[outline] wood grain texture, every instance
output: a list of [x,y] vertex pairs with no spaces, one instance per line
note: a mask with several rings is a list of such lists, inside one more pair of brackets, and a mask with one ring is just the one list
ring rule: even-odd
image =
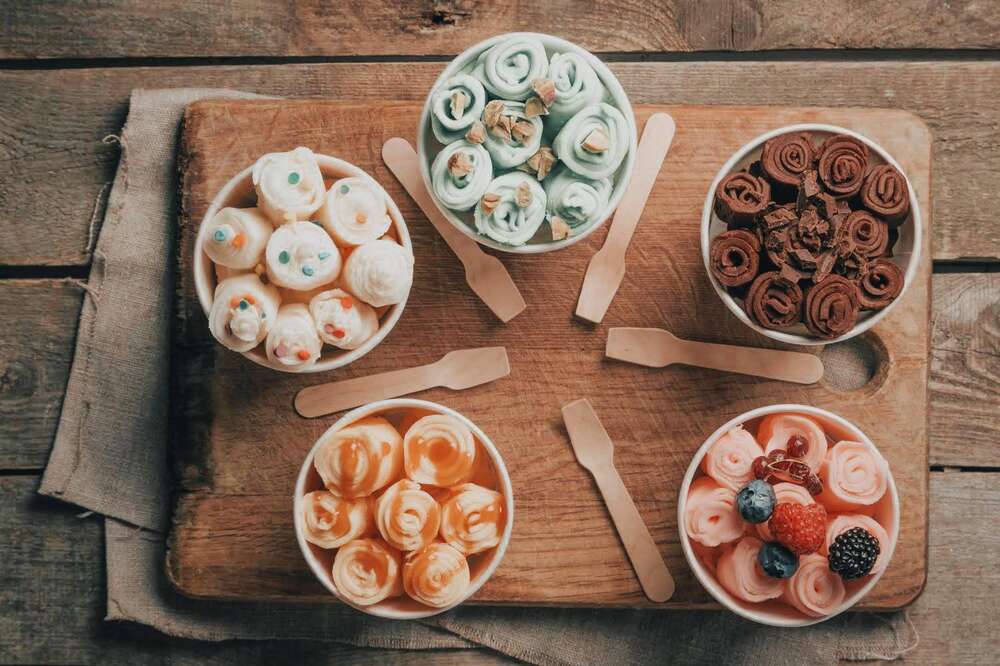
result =
[[[195,86],[234,88],[272,95],[342,99],[423,99],[444,64],[419,62],[406,64],[370,63],[271,66],[78,69],[51,71],[0,71],[0,89],[5,91],[0,110],[0,265],[79,265],[89,262],[90,225],[96,206],[102,210],[118,159],[119,147],[102,139],[121,130],[132,88]],[[1000,231],[992,211],[1000,209],[1000,193],[994,185],[1000,166],[1000,62],[887,61],[842,63],[828,62],[682,62],[614,63],[610,65],[635,103],[861,106],[895,107],[915,112],[930,126],[934,137],[934,236],[932,247],[935,259],[979,258],[1000,261]],[[38,220],[58,220],[57,224],[40,224]]]
[[935,436],[931,459],[932,464],[950,466],[1000,466],[1000,319],[1000,273],[988,273],[972,277],[962,274],[944,274],[935,276],[933,297],[935,305],[932,334],[933,357],[930,388],[933,407],[931,414],[931,428]]
[[25,281],[0,282],[0,308],[3,324],[0,328],[0,469],[36,468],[43,464],[55,433],[74,349],[77,321],[82,301],[82,288],[67,280]]
[[[571,318],[587,258],[603,243],[604,229],[574,247],[542,257],[504,256],[504,260],[530,305],[505,327],[464,286],[461,267],[379,159],[382,142],[414,127],[419,107],[413,104],[355,105],[331,102],[209,102],[189,106],[181,159],[185,167],[181,242],[182,266],[189,266],[195,229],[217,188],[261,153],[306,144],[321,152],[348,154],[385,186],[409,222],[416,258],[414,288],[402,320],[377,350],[328,378],[344,378],[430,362],[454,346],[506,345],[511,357],[512,377],[460,393],[436,389],[420,395],[459,410],[490,434],[505,457],[516,493],[517,519],[509,551],[493,578],[477,595],[477,601],[572,605],[642,605],[645,600],[593,483],[573,457],[558,408],[576,398],[589,397],[616,444],[616,466],[677,580],[676,607],[703,606],[710,601],[684,563],[675,528],[676,492],[693,450],[723,421],[753,407],[776,402],[819,404],[850,418],[874,437],[893,467],[905,507],[901,540],[892,568],[867,601],[868,607],[896,607],[911,601],[923,586],[925,568],[927,444],[926,419],[912,416],[926,405],[929,340],[929,261],[924,261],[905,299],[874,331],[893,359],[893,368],[864,389],[844,394],[822,384],[807,388],[683,367],[657,371],[603,360],[605,332]],[[185,269],[178,277],[182,293],[177,370],[176,454],[182,486],[168,560],[168,573],[183,592],[200,597],[332,600],[302,565],[292,534],[288,494],[305,453],[331,420],[300,420],[288,406],[295,391],[318,378],[276,374],[212,343]],[[927,208],[929,136],[923,123],[908,113],[894,111],[665,107],[680,128],[630,249],[626,277],[603,326],[669,326],[679,337],[742,344],[768,345],[727,312],[705,277],[697,244],[697,224],[705,190],[727,155],[765,128],[793,122],[847,123],[878,138],[906,167]],[[642,120],[655,109],[639,107]],[[710,332],[695,321],[716,323]]]
[[318,0],[270,3],[247,0],[230,4],[222,12],[210,3],[192,3],[175,0],[155,3],[121,0],[81,7],[63,3],[16,0],[5,3],[3,27],[0,31],[0,58],[111,57],[452,55],[472,44],[503,31],[530,30],[562,35],[598,52],[646,53],[671,51],[872,48],[985,48],[1000,45],[1000,12],[994,3],[969,0],[911,0],[879,5],[843,0],[807,4],[788,0],[676,0],[642,4],[627,0],[593,3],[554,0],[532,3],[495,3],[482,0],[411,0],[332,4]]

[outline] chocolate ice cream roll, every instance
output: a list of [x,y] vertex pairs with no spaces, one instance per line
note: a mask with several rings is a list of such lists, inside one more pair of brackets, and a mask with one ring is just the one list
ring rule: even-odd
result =
[[869,151],[868,146],[861,141],[848,135],[839,134],[827,138],[820,147],[818,152],[817,167],[819,179],[828,191],[836,197],[852,197],[860,190],[868,167]]
[[905,279],[902,269],[892,261],[884,258],[878,258],[869,264],[867,272],[858,282],[860,304],[863,309],[870,310],[876,310],[884,308],[897,298],[903,288]]
[[814,159],[814,149],[809,133],[786,133],[770,139],[763,144],[760,160],[760,169],[770,180],[774,186],[774,196],[784,201],[794,200],[801,176],[812,167]]
[[863,206],[873,213],[881,217],[892,226],[898,226],[902,223],[909,211],[910,206],[909,191],[906,179],[896,168],[887,164],[871,167],[866,174],[860,193],[860,199]]
[[248,270],[254,268],[261,260],[264,250],[273,231],[273,226],[267,217],[257,208],[240,209],[227,207],[220,210],[207,224],[204,246],[205,252],[213,262],[233,269]]
[[787,328],[799,322],[801,317],[803,294],[798,284],[783,277],[776,271],[759,274],[749,288],[744,304],[744,308],[749,317],[762,327],[775,330]]
[[889,242],[889,228],[887,224],[866,210],[859,210],[851,213],[838,229],[838,233],[853,243],[857,251],[867,257],[879,257],[886,253]]
[[734,230],[721,233],[713,239],[710,248],[710,266],[712,273],[723,287],[737,287],[752,282],[759,272],[761,246],[758,237],[751,232],[744,230]]
[[857,322],[860,308],[859,291],[855,283],[839,275],[832,275],[807,290],[803,321],[810,332],[819,338],[836,338],[850,331]]
[[771,198],[771,186],[765,179],[753,175],[746,171],[740,171],[729,175],[722,179],[717,187],[714,208],[717,216],[725,222],[741,226],[750,226],[757,215],[763,212],[767,208]]

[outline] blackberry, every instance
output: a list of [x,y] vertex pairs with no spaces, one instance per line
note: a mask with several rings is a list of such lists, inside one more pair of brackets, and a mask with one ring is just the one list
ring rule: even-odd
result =
[[741,489],[737,495],[737,501],[738,509],[743,519],[751,523],[762,523],[768,520],[772,514],[776,501],[776,497],[772,486],[764,481],[757,479],[751,481]]
[[839,535],[829,547],[828,557],[830,570],[838,574],[845,580],[853,580],[869,574],[880,552],[879,542],[873,535],[863,528],[855,527]]

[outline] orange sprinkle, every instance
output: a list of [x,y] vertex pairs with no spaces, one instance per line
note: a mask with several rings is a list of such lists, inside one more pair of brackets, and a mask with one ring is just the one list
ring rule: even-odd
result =
[[296,354],[299,359],[303,361],[307,361],[310,357],[310,353],[306,350],[299,350]]
[[362,225],[366,223],[367,219],[364,213],[360,212],[356,214],[356,220],[357,224]]
[[255,305],[256,303],[255,299],[252,294],[246,294],[245,296],[244,294],[244,299],[251,305]]
[[345,337],[346,333],[344,330],[340,329],[335,329],[332,334],[335,338],[341,338]]
[[232,297],[229,303],[230,307],[234,308],[238,306],[241,299],[241,297],[239,296],[235,296],[233,297]]
[[353,299],[348,296],[340,298],[340,303],[344,309],[351,309],[353,306]]
[[239,233],[234,236],[232,241],[232,245],[238,249],[244,246],[246,242],[247,238],[244,233]]

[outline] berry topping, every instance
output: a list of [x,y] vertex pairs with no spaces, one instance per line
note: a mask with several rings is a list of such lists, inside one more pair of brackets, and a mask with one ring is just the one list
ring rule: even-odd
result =
[[772,463],[778,462],[784,460],[786,457],[786,451],[779,449],[775,449],[768,453],[766,457],[769,462]]
[[752,480],[737,493],[737,503],[739,511],[745,521],[756,524],[765,522],[772,514],[776,501],[775,493],[771,485],[761,480]]
[[794,553],[800,555],[816,552],[824,544],[826,532],[826,512],[823,506],[819,504],[803,505],[785,502],[776,506],[768,523],[769,530],[776,539]]
[[774,542],[765,542],[758,553],[758,563],[767,575],[774,578],[789,578],[795,573],[798,567],[798,556],[780,543]]
[[795,483],[799,485],[804,485],[811,473],[810,468],[806,464],[799,461],[788,459],[770,463],[767,470],[781,481]]
[[794,435],[789,438],[786,448],[789,457],[796,458],[803,458],[808,453],[809,445],[807,441],[802,437],[798,435]]
[[823,490],[823,484],[820,478],[815,474],[810,474],[807,478],[804,485],[812,496],[817,496],[821,494]]
[[869,574],[880,552],[879,542],[872,534],[862,527],[855,527],[839,535],[829,547],[828,557],[830,570],[838,574],[845,580],[853,580]]
[[768,474],[767,467],[768,461],[766,456],[760,456],[755,459],[752,465],[752,473],[756,479],[764,479]]

